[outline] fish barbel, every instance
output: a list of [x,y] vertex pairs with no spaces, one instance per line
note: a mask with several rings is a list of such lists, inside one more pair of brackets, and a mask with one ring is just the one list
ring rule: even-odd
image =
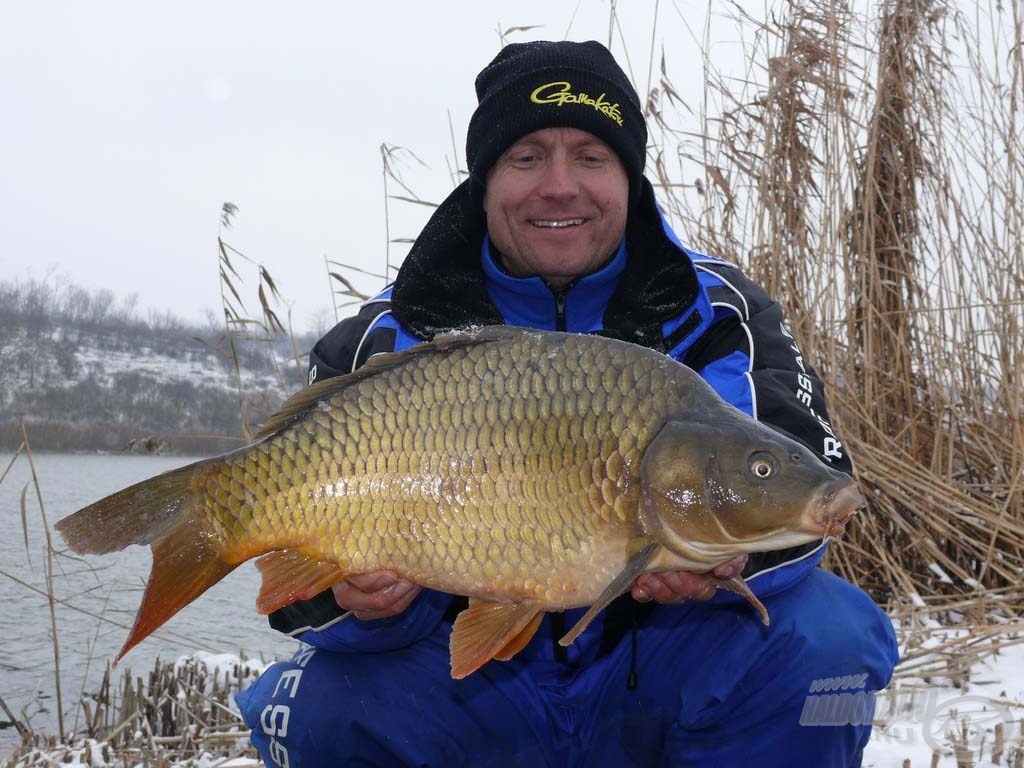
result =
[[[403,352],[377,355],[353,374],[316,383],[294,395],[249,446],[151,478],[113,494],[61,520],[56,526],[72,551],[90,554],[112,553],[133,544],[150,544],[154,560],[139,614],[118,658],[241,563],[255,557],[263,580],[256,607],[264,614],[313,595],[350,576],[388,568],[414,583],[470,598],[470,606],[458,615],[451,638],[452,676],[464,677],[492,658],[507,659],[527,645],[546,611],[593,606],[560,642],[567,644],[642,572],[681,569],[704,573],[740,553],[780,549],[843,532],[843,524],[864,502],[851,478],[825,465],[810,450],[727,405],[697,373],[660,352],[603,337],[528,330],[500,326],[447,334]],[[720,584],[746,596],[767,617],[760,604],[739,577]]]

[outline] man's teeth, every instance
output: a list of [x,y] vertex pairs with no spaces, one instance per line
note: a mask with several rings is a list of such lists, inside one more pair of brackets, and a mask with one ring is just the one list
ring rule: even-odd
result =
[[570,226],[580,225],[584,223],[585,219],[581,218],[576,219],[560,220],[556,221],[538,220],[531,220],[531,224],[538,227],[557,228],[562,228]]

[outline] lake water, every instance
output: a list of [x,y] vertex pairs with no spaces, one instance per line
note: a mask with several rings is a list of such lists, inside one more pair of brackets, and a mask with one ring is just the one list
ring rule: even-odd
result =
[[[46,538],[26,455],[21,454],[0,486],[0,647],[0,694],[13,712],[40,733],[57,734],[55,667],[50,615],[46,593]],[[66,728],[74,722],[82,691],[96,690],[107,662],[112,661],[127,636],[140,602],[151,563],[149,547],[134,546],[123,552],[83,559],[66,551],[58,533],[53,533],[53,545],[61,553],[54,561],[56,599],[68,601],[56,609],[61,665],[61,683]],[[251,562],[242,565],[126,655],[118,667],[145,674],[158,658],[170,661],[198,650],[238,654],[269,660],[291,656],[298,643],[274,631],[254,609],[260,578]],[[33,454],[48,525],[118,489],[195,460],[181,457]],[[0,730],[0,760],[9,755],[18,738],[15,729]],[[27,527],[22,525],[22,491],[26,487]],[[0,453],[0,475],[7,466],[12,454]]]

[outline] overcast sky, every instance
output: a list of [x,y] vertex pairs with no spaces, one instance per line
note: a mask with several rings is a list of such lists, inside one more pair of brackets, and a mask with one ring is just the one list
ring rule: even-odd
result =
[[[424,169],[407,159],[406,172],[422,196],[439,201],[450,187],[451,118],[459,160],[463,160],[465,128],[475,103],[473,77],[499,50],[498,26],[542,25],[509,39],[609,39],[609,0],[482,2],[336,1],[295,2],[184,0],[172,3],[0,0],[0,279],[45,278],[138,296],[140,310],[169,310],[196,321],[220,306],[216,243],[221,203],[234,202],[240,211],[227,240],[269,269],[292,306],[298,331],[332,304],[323,256],[371,269],[383,269],[386,236],[380,145],[386,143],[411,149],[428,165]],[[701,35],[706,2],[661,1],[657,28],[675,73],[700,73],[700,58],[687,23]],[[620,0],[618,6],[638,86],[646,88],[654,1]],[[426,208],[396,215],[391,237],[413,236]],[[715,47],[742,59],[730,22]],[[623,62],[621,40],[612,47]]]

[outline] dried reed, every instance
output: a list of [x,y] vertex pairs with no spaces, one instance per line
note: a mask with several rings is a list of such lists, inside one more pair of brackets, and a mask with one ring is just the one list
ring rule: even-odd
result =
[[[874,20],[863,18],[842,3],[785,2],[774,20],[762,23],[738,12],[742,27],[755,32],[740,90],[705,59],[706,87],[699,127],[681,106],[666,63],[648,99],[656,141],[650,162],[669,210],[689,245],[737,261],[786,305],[794,336],[828,383],[833,420],[854,458],[871,507],[834,551],[832,566],[893,606],[910,596],[981,596],[988,590],[1019,587],[1024,560],[1024,421],[1024,313],[1021,106],[1024,100],[1020,3],[986,6],[992,24],[984,27],[930,0],[884,0]],[[697,182],[685,185],[666,157],[699,168]],[[724,105],[719,114],[707,114],[711,104]]]
[[[305,378],[302,357],[290,328],[286,329],[272,306],[283,301],[277,286],[267,268],[224,240],[225,230],[231,229],[239,208],[232,203],[226,202],[222,205],[217,242],[218,246],[219,281],[225,332],[215,341],[198,339],[231,363],[238,398],[241,421],[241,430],[246,441],[251,441],[254,435],[253,403],[247,393],[239,357],[240,346],[256,343],[265,349],[276,373],[282,397],[302,384]],[[245,281],[235,266],[233,258],[239,260],[256,274],[257,296],[260,308],[257,317],[250,313],[240,293]],[[295,376],[286,376],[273,344],[278,337],[287,337],[291,342]],[[273,403],[270,408],[260,408],[264,416],[280,403]]]
[[243,659],[229,668],[222,668],[201,654],[172,663],[156,661],[147,676],[135,676],[127,669],[116,679],[108,665],[98,689],[82,701],[85,725],[72,744],[22,731],[22,742],[6,763],[24,768],[42,768],[69,762],[93,764],[91,754],[97,750],[102,764],[162,766],[196,764],[196,758],[204,757],[206,763],[215,758],[257,757],[233,701],[234,694],[254,681],[263,667]]

